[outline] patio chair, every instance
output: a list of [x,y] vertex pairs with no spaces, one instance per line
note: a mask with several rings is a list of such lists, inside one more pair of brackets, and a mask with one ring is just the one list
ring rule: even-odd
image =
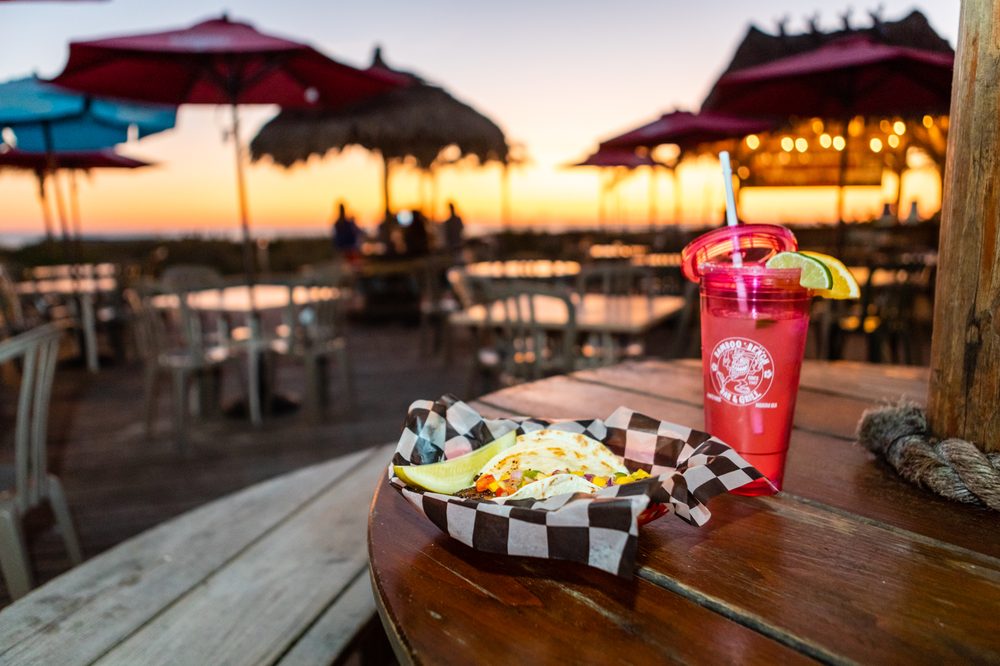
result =
[[428,257],[423,263],[418,276],[420,283],[420,343],[417,351],[422,354],[434,354],[443,349],[446,362],[450,357],[451,340],[448,319],[451,314],[459,309],[459,302],[449,288],[449,283],[446,277],[446,270],[451,263],[451,257]]
[[[515,281],[489,284],[485,306],[487,315],[483,329],[484,337],[477,351],[468,393],[472,396],[477,378],[486,383],[494,379],[501,384],[511,384],[568,372],[591,365],[577,345],[576,308],[571,292],[564,288]],[[540,316],[543,309],[551,313],[559,309],[563,322],[560,326],[544,324]]]
[[194,378],[203,379],[198,384],[202,392],[200,404],[218,404],[218,387],[221,383],[218,375],[223,365],[235,358],[232,347],[225,344],[206,344],[201,337],[192,337],[195,332],[191,327],[171,336],[162,312],[151,303],[150,294],[130,289],[124,293],[131,310],[137,349],[144,366],[144,393],[146,429],[148,437],[153,434],[160,380],[166,376],[171,381],[173,406],[173,432],[178,452],[185,453],[187,448],[187,429],[190,418],[190,398]]
[[27,329],[25,315],[16,286],[8,270],[0,263],[0,334],[5,337],[14,335]]
[[0,565],[10,594],[15,599],[27,593],[33,585],[21,520],[27,512],[45,502],[50,505],[58,529],[63,537],[71,562],[75,565],[82,561],[82,554],[62,485],[57,477],[47,472],[47,428],[51,390],[56,366],[61,329],[57,325],[48,324],[0,342],[0,363],[15,362],[20,365],[20,382],[14,433],[14,467],[0,468],[3,489],[0,493]]
[[327,378],[326,369],[329,361],[332,357],[339,367],[344,393],[349,405],[354,405],[353,373],[345,333],[344,299],[334,291],[343,288],[341,280],[334,280],[337,284],[332,284],[326,279],[334,276],[315,274],[287,282],[288,302],[283,317],[283,323],[276,338],[262,341],[267,351],[302,361],[306,375],[304,398],[305,411],[311,421],[319,421],[328,402]]
[[[577,277],[577,292],[582,296],[586,294],[600,294],[609,298],[608,307],[614,307],[614,297],[625,297],[640,296],[648,298],[651,306],[655,292],[654,272],[648,267],[621,262],[614,262],[591,265],[584,268]],[[586,344],[587,356],[594,366],[615,364],[625,358],[642,356],[645,352],[645,345],[640,338],[617,336],[609,332],[589,335]]]

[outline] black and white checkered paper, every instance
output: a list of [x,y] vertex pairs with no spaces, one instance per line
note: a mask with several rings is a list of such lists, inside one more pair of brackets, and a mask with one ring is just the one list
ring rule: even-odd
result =
[[[621,406],[605,420],[548,421],[534,418],[512,419],[488,419],[454,396],[446,395],[436,401],[420,400],[412,403],[388,473],[390,483],[414,506],[446,534],[475,549],[492,553],[576,561],[628,578],[634,574],[640,513],[649,519],[669,512],[694,525],[704,525],[711,515],[705,503],[714,496],[749,483],[764,476],[727,445],[705,433],[652,418]],[[653,475],[648,479],[602,489],[595,494],[575,493],[539,500],[531,499],[484,501],[459,498],[410,487],[394,474],[393,465],[421,465],[454,458],[487,444],[514,429],[520,434],[546,428],[583,434],[602,442],[632,471],[642,469]]]

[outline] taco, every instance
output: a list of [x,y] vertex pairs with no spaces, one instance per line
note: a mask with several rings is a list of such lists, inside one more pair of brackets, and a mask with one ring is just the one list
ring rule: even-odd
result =
[[541,499],[563,494],[580,492],[595,493],[602,488],[632,481],[649,476],[644,471],[630,472],[619,458],[600,442],[581,434],[547,429],[519,435],[514,446],[502,450],[484,465],[476,479],[475,488],[458,493],[465,497],[481,499],[519,499],[530,498]]

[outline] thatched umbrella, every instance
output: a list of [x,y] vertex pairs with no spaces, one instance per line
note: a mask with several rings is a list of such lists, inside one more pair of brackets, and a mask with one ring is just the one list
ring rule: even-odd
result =
[[[380,153],[383,161],[383,193],[385,215],[390,215],[389,176],[392,163],[411,159],[417,167],[431,172],[435,166],[473,156],[480,164],[494,160],[506,165],[509,158],[509,148],[502,130],[491,120],[439,87],[428,84],[420,77],[410,73],[404,73],[413,79],[414,85],[396,90],[364,103],[337,112],[282,111],[259,131],[250,146],[253,161],[268,155],[276,164],[288,167],[313,155],[323,156],[331,151],[340,151],[353,144]],[[390,70],[382,60],[380,48],[376,48],[371,70]],[[457,152],[444,159],[442,151],[452,146],[457,147]]]

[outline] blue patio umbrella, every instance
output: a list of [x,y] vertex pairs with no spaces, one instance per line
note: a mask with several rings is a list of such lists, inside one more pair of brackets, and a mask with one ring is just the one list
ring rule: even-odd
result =
[[[43,180],[46,174],[55,179],[59,153],[103,150],[127,141],[133,135],[140,138],[172,128],[176,120],[176,106],[124,102],[72,92],[30,76],[0,83],[0,128],[4,129],[4,140],[24,153],[44,153],[47,157],[47,166],[40,175]],[[68,223],[59,188],[55,185],[54,192],[64,239],[68,239]]]
[[176,120],[176,107],[110,100],[68,91],[31,76],[13,80],[0,84],[0,127],[8,127],[15,133],[17,149],[28,152],[101,150],[127,141],[133,126],[139,138],[173,128]]

